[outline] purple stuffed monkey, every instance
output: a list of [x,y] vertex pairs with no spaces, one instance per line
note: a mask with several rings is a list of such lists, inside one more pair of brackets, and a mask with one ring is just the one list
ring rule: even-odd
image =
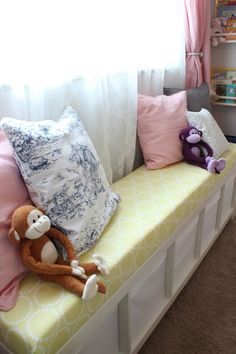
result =
[[226,163],[225,159],[221,158],[217,160],[213,158],[213,151],[211,147],[207,143],[202,140],[202,132],[192,126],[189,126],[181,131],[180,135],[180,139],[183,143],[182,153],[185,161],[190,164],[200,167],[207,170],[212,173],[219,173],[224,170]]

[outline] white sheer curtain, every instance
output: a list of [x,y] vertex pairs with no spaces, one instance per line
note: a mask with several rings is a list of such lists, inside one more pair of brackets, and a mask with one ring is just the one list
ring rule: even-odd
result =
[[72,105],[78,112],[97,150],[110,181],[115,181],[132,170],[135,151],[137,110],[137,92],[152,95],[161,94],[164,85],[175,87],[184,87],[184,63],[185,59],[183,25],[183,0],[172,0],[165,2],[154,0],[139,1],[127,0],[82,0],[27,0],[15,1],[9,0],[1,4],[1,16],[0,27],[1,39],[0,80],[0,117],[11,116],[20,119],[34,120],[51,119],[57,120],[66,105]]

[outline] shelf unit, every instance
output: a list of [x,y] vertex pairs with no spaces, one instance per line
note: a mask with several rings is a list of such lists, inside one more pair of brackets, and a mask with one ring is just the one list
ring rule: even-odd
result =
[[[224,33],[214,34],[210,36],[212,37],[225,37],[236,36],[236,32],[231,32],[233,33]],[[233,41],[229,40],[224,41],[226,42],[220,42],[223,43],[236,43],[236,40],[231,40]]]
[[[232,33],[234,32],[230,33],[225,33],[215,34],[211,35],[212,39],[214,37],[231,37],[235,36],[236,38],[236,32]],[[218,43],[218,45],[222,45],[227,44],[236,43],[236,39],[234,40],[229,40],[231,39],[227,40],[223,42]]]
[[221,99],[227,99],[234,100],[235,102],[235,103],[230,103],[222,102],[212,101],[212,104],[217,105],[228,106],[235,107],[236,105],[236,101],[236,97],[226,96],[218,96],[220,100]]
[[[218,95],[219,99],[227,99],[234,100],[235,102],[235,103],[230,103],[222,102],[212,101],[212,104],[215,105],[225,106],[236,107],[236,102],[236,97],[224,96],[219,96]],[[214,34],[210,36],[212,37],[229,37],[236,36],[236,32],[232,33],[224,33]],[[227,40],[223,42],[221,42],[217,45],[222,45],[236,43],[236,40]]]
[[211,37],[221,37],[224,36],[222,37],[231,36],[235,36],[236,34],[236,32],[232,32],[230,33],[220,33],[212,34]]
[[[227,41],[219,43],[218,45],[224,45],[229,44],[236,43],[236,40],[227,40]],[[235,35],[236,37],[236,34]]]
[[[232,107],[236,107],[236,104],[231,103],[227,103],[223,102],[212,101],[212,104],[215,105],[225,106]],[[231,100],[231,97],[230,98]]]
[[[213,115],[225,135],[230,136],[236,136],[236,97],[232,97],[222,96],[218,95],[219,101],[214,100],[212,103]],[[222,67],[231,68],[236,68],[236,31],[233,33],[221,33],[210,36],[213,37],[227,37],[227,41],[221,42],[216,46],[211,45],[211,64],[212,68],[218,68]],[[227,99],[233,101],[233,103],[220,102],[220,99],[223,100]]]

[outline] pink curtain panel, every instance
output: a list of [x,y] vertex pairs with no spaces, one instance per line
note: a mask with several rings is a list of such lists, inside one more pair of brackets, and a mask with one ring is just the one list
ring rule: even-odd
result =
[[186,36],[185,40],[186,46],[186,76],[185,85],[186,89],[200,86],[204,82],[210,83],[210,22],[211,18],[210,7],[210,1],[206,0],[184,0],[185,4],[185,30]]

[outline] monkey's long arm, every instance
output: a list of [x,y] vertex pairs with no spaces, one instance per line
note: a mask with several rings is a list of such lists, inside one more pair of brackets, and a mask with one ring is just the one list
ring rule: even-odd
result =
[[70,275],[74,274],[74,270],[71,266],[55,264],[50,264],[44,263],[37,261],[32,257],[30,247],[32,242],[31,240],[27,240],[27,241],[22,242],[21,247],[22,260],[24,264],[25,265],[31,270],[37,273],[50,274],[66,274]]
[[213,155],[213,151],[211,147],[210,148],[209,144],[204,141],[201,141],[201,145],[207,150],[208,156],[212,157]]
[[203,157],[197,156],[192,153],[191,148],[194,147],[194,143],[193,146],[189,146],[189,143],[185,142],[183,142],[183,150],[182,148],[184,158],[186,161],[190,161],[202,164],[206,163],[205,162],[205,157]]
[[[52,238],[56,239],[63,245],[66,250],[69,264],[73,265],[72,264],[71,262],[77,260],[75,249],[69,239],[63,233],[58,230],[54,228],[50,228],[50,230],[45,234]],[[86,275],[91,275],[95,273],[98,273],[107,274],[108,271],[105,265],[105,269],[102,263],[104,260],[102,261],[96,258],[100,258],[97,255],[94,259],[94,262],[86,263],[78,263],[79,268],[81,268],[85,270]],[[75,264],[75,268],[77,267]],[[81,275],[83,278],[82,274]]]
[[50,237],[55,239],[58,240],[65,249],[67,253],[67,256],[70,263],[73,260],[77,259],[75,250],[72,244],[66,235],[65,235],[61,232],[58,230],[54,228],[50,228],[50,230],[45,234],[48,235]]

